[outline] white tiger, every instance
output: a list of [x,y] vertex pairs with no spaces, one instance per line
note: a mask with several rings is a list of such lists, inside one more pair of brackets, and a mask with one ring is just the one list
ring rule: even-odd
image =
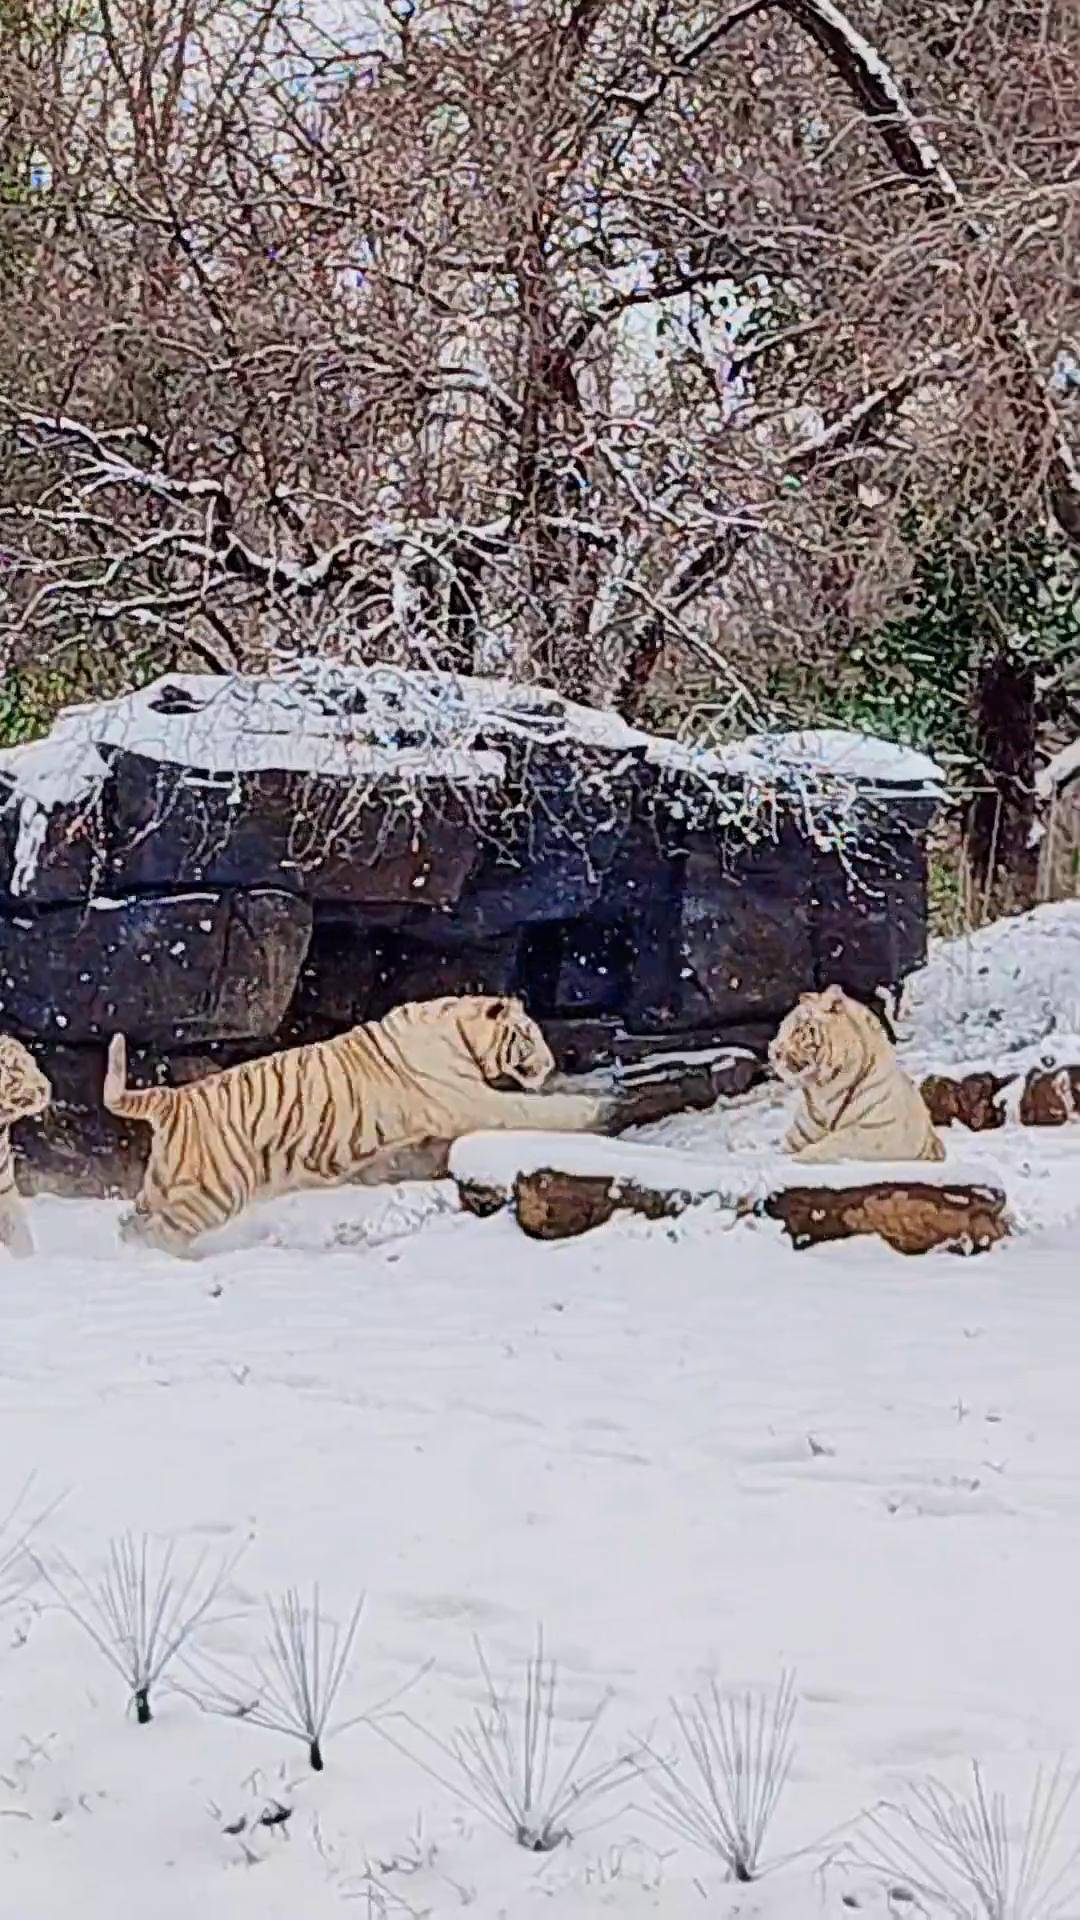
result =
[[26,1048],[12,1036],[0,1033],[0,1242],[16,1257],[26,1257],[34,1252],[34,1243],[23,1203],[16,1184],[10,1129],[12,1122],[44,1113],[51,1102],[52,1086]]
[[819,993],[806,993],[783,1021],[770,1049],[770,1060],[781,1079],[800,1090],[801,1098],[784,1146],[801,1162],[945,1160],[945,1151],[919,1090],[901,1068],[888,1037],[874,1014],[834,985]]
[[359,1026],[335,1038],[247,1062],[179,1088],[129,1089],[126,1085],[126,1047],[120,1035],[111,1044],[104,1102],[112,1113],[145,1122],[155,1131],[144,1183],[124,1232],[181,1253],[200,1235],[227,1222],[256,1198],[361,1179],[382,1163],[478,1129],[584,1131],[604,1120],[610,1103],[594,1095],[541,1091],[556,1065],[543,1035],[517,999],[462,995],[402,1005],[378,1022]]

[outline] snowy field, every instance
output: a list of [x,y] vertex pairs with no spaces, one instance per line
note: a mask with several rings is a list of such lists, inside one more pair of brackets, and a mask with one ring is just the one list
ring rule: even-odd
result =
[[[670,1227],[625,1220],[557,1247],[528,1243],[506,1217],[481,1222],[459,1215],[447,1186],[294,1198],[251,1217],[197,1264],[120,1246],[112,1205],[42,1199],[31,1208],[40,1256],[5,1268],[0,1453],[8,1498],[33,1470],[32,1506],[66,1496],[41,1525],[36,1551],[62,1586],[61,1556],[96,1578],[112,1537],[129,1530],[175,1540],[178,1569],[239,1558],[198,1644],[240,1668],[261,1643],[263,1594],[318,1580],[326,1609],[343,1620],[362,1591],[368,1602],[336,1713],[347,1721],[407,1687],[380,1733],[361,1720],[327,1741],[325,1773],[310,1773],[302,1747],[249,1722],[201,1713],[180,1664],[160,1686],[152,1725],[136,1726],[120,1679],[41,1579],[0,1621],[0,1858],[5,1912],[24,1920],[113,1920],[119,1904],[154,1920],[318,1920],[333,1915],[695,1919],[912,1914],[860,1864],[859,1815],[933,1774],[962,1787],[970,1760],[1020,1800],[1080,1727],[1080,1672],[1072,1660],[1080,1550],[1080,1128],[947,1137],[951,1157],[1003,1171],[1022,1230],[989,1257],[905,1259],[863,1242],[795,1254],[768,1222],[737,1227],[705,1209]],[[497,1679],[518,1683],[539,1622],[560,1665],[556,1739],[568,1753],[603,1695],[612,1696],[585,1765],[634,1750],[678,1751],[672,1708],[714,1674],[724,1687],[774,1688],[786,1668],[797,1675],[796,1759],[765,1852],[780,1863],[751,1887],[737,1886],[656,1818],[653,1765],[576,1823],[573,1841],[544,1856],[523,1852],[400,1748],[450,1774],[422,1731],[449,1739],[483,1701],[475,1638]],[[938,954],[914,993],[906,1049],[919,1060],[1002,1056],[1080,1027],[1080,907],[1052,909]],[[651,1129],[650,1138],[705,1154],[774,1144],[784,1107],[768,1088],[724,1110]],[[1080,1842],[1080,1798],[1068,1834]]]

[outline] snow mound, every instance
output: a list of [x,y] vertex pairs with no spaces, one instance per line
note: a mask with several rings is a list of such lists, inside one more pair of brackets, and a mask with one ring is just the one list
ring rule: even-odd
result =
[[[905,997],[902,1053],[909,1070],[921,1072],[966,1070],[1014,1073],[1036,1065],[1064,1063],[1080,1026],[1080,901],[1044,905],[1016,918],[1004,919],[958,939],[933,941],[927,965],[908,980]],[[1080,1052],[1072,1051],[1071,1063],[1080,1062]]]
[[206,1257],[259,1248],[283,1249],[306,1254],[322,1254],[337,1249],[373,1249],[412,1237],[446,1216],[453,1216],[458,1210],[457,1194],[451,1182],[410,1181],[384,1187],[335,1188],[325,1192],[296,1193],[266,1200],[226,1226],[204,1236],[200,1250]]
[[656,1146],[589,1135],[566,1136],[541,1133],[481,1132],[458,1139],[451,1150],[450,1172],[458,1180],[509,1194],[518,1174],[553,1171],[658,1189],[719,1198],[728,1205],[806,1186],[835,1190],[881,1183],[915,1183],[942,1187],[1003,1185],[988,1162],[846,1162],[823,1166],[801,1166],[786,1155],[772,1152],[701,1156]]

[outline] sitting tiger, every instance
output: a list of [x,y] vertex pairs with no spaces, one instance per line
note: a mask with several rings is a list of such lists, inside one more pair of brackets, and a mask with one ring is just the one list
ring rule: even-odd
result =
[[15,1180],[10,1125],[17,1120],[41,1114],[49,1107],[52,1096],[51,1084],[26,1048],[12,1036],[0,1034],[0,1242],[15,1256],[24,1257],[34,1253],[34,1242]]
[[[174,1252],[186,1252],[198,1236],[229,1221],[253,1200],[311,1187],[341,1184],[401,1158],[407,1151],[487,1129],[584,1131],[604,1119],[608,1105],[601,1096],[540,1091],[556,1065],[541,1032],[517,999],[461,995],[402,1005],[378,1022],[358,1026],[337,1037],[247,1062],[179,1088],[132,1090],[126,1087],[126,1045],[120,1034],[111,1043],[103,1102],[112,1113],[145,1122],[155,1130],[143,1187],[122,1232]],[[500,1090],[506,1080],[524,1091]]]
[[805,993],[782,1023],[770,1049],[770,1061],[783,1081],[800,1089],[802,1099],[784,1145],[801,1162],[944,1160],[945,1153],[920,1092],[900,1066],[890,1041],[875,1014],[834,985],[819,993]]

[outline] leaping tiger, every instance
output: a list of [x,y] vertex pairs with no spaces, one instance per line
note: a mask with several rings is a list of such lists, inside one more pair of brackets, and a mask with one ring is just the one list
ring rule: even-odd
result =
[[919,1090],[902,1069],[883,1027],[873,1013],[834,985],[819,993],[806,993],[784,1019],[771,1046],[770,1059],[779,1076],[802,1093],[795,1118],[783,1145],[799,1162],[878,1161],[943,1161],[946,1153]]
[[[126,1044],[119,1034],[111,1042],[104,1093],[108,1111],[152,1126],[153,1140],[142,1190],[121,1232],[171,1251],[186,1253],[200,1235],[229,1221],[255,1199],[355,1180],[374,1163],[476,1130],[584,1131],[603,1122],[609,1104],[600,1096],[541,1091],[556,1066],[542,1033],[517,999],[462,995],[402,1005],[378,1022],[358,1026],[337,1037],[247,1062],[179,1088],[132,1090],[126,1086]],[[509,1081],[521,1091],[501,1091],[498,1082]]]

